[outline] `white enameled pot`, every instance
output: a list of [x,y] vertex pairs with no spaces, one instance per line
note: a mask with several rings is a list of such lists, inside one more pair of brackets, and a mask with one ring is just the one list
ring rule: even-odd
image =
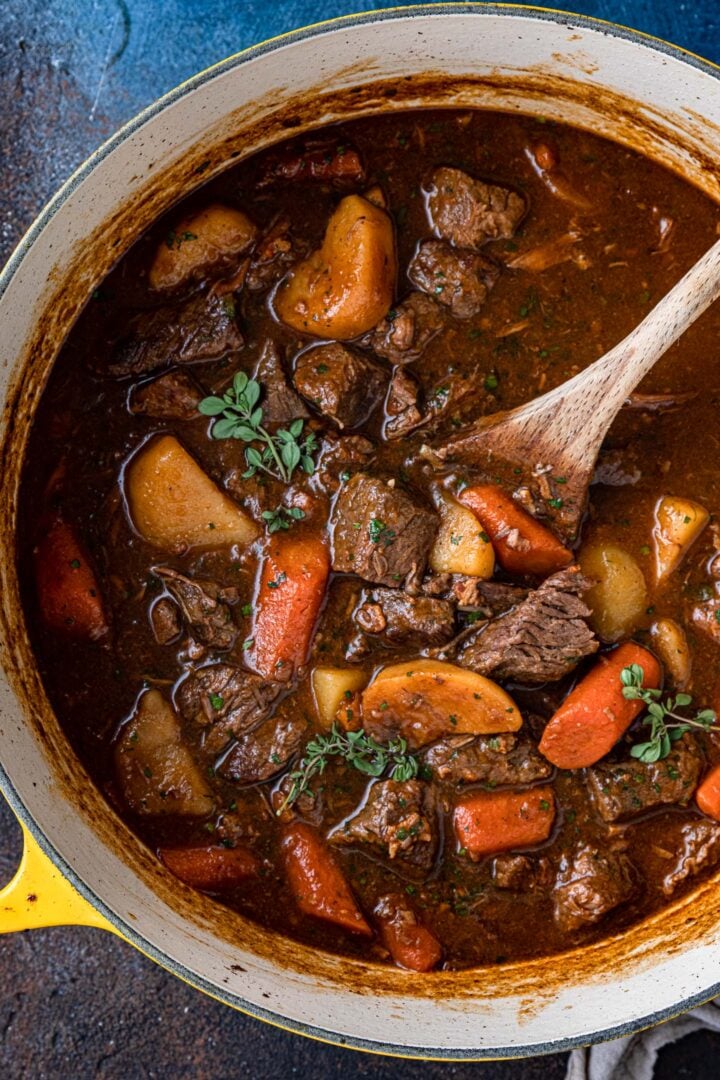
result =
[[710,880],[657,916],[605,942],[542,961],[422,976],[317,953],[261,929],[177,883],[125,827],[90,782],[67,745],[45,698],[28,643],[18,596],[15,551],[15,517],[19,474],[27,433],[45,379],[63,338],[92,290],[116,260],[156,216],[182,195],[240,158],[293,132],[352,116],[432,105],[488,108],[542,114],[630,144],[720,198],[720,80],[717,68],[672,46],[612,25],[552,11],[495,5],[441,4],[349,17],[296,32],[241,53],[187,82],[132,121],[85,163],[44,210],[14,253],[0,279],[0,389],[4,402],[0,443],[0,642],[3,670],[0,686],[0,784],[25,828],[26,854],[17,878],[0,896],[0,930],[77,921],[113,930],[189,983],[231,1005],[290,1030],[358,1048],[430,1058],[479,1058],[540,1054],[629,1032],[682,1011],[720,991],[720,880]]

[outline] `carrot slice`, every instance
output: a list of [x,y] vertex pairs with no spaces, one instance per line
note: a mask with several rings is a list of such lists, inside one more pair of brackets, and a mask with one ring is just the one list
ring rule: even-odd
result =
[[39,604],[45,622],[52,628],[75,638],[97,640],[107,632],[108,625],[97,579],[84,545],[73,527],[57,517],[39,542],[35,551],[35,569]]
[[295,822],[285,829],[281,845],[286,875],[297,905],[304,914],[324,919],[352,932],[372,937],[372,931],[362,914],[348,884],[329,851],[315,830],[301,822]]
[[487,484],[464,489],[458,496],[459,501],[474,513],[489,536],[498,560],[503,568],[510,573],[547,575],[569,565],[573,557],[571,552],[547,528],[532,517],[498,486]]
[[532,846],[545,841],[549,836],[553,826],[555,815],[554,793],[551,787],[538,787],[520,792],[504,791],[471,795],[455,806],[453,822],[456,837],[461,848],[474,860],[493,853]]
[[697,805],[702,812],[720,822],[720,763],[711,769],[700,784],[695,795]]
[[249,653],[249,660],[257,672],[268,678],[289,678],[294,670],[306,660],[316,622],[324,597],[330,566],[327,547],[319,535],[310,533],[271,538],[270,546],[262,566],[254,631],[254,643]]
[[170,871],[181,880],[194,888],[212,891],[220,891],[231,888],[258,874],[258,862],[252,853],[241,847],[229,848],[208,846],[204,847],[164,848],[159,849],[159,856]]
[[401,967],[418,972],[429,972],[442,958],[442,947],[437,939],[419,920],[411,905],[402,894],[390,894],[381,898],[376,907],[374,913],[379,925],[383,943],[390,953],[394,962]]
[[642,701],[628,700],[623,697],[620,675],[623,669],[632,664],[639,664],[644,671],[643,687],[658,688],[661,678],[661,667],[652,653],[633,642],[628,642],[600,658],[596,665],[568,696],[545,727],[539,746],[540,752],[559,769],[575,769],[592,765],[606,755],[624,734],[632,722],[646,707]]

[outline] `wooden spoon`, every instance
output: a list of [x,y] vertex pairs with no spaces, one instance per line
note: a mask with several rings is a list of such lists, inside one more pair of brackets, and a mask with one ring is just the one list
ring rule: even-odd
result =
[[[490,473],[505,472],[515,486],[525,483],[540,493],[556,528],[567,537],[575,537],[586,503],[587,491],[602,442],[612,422],[635,387],[676,340],[720,295],[720,240],[713,245],[628,336],[589,367],[551,391],[515,409],[483,417],[468,430],[435,449],[424,446],[420,453],[435,464],[452,462],[484,468]],[[563,488],[548,490],[552,478],[560,476]]]

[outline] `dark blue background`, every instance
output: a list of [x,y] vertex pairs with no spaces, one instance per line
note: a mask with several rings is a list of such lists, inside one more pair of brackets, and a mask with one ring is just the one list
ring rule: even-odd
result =
[[[29,1077],[129,1080],[136,1077],[270,1080],[280,1076],[311,1075],[316,1080],[354,1076],[386,1080],[428,1080],[477,1077],[487,1080],[558,1080],[564,1076],[565,1054],[529,1062],[479,1064],[403,1063],[326,1047],[279,1032],[212,1002],[169,976],[127,946],[98,931],[62,928],[0,939],[0,1076],[12,1080]],[[0,0],[0,263],[4,260],[47,198],[95,147],[141,108],[195,72],[269,36],[335,16],[371,8],[372,0],[153,0]],[[720,0],[675,3],[670,0],[579,0],[554,6],[630,25],[720,62]],[[716,1080],[720,1055],[720,1037],[699,1034],[662,1053],[658,1080]],[[19,855],[19,831],[8,810],[0,804],[0,882],[9,877]],[[395,6],[380,0],[378,8]]]

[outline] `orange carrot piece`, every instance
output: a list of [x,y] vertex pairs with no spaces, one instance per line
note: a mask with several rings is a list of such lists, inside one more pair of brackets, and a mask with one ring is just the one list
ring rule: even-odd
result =
[[299,909],[305,914],[324,919],[352,932],[372,937],[372,931],[359,909],[352,892],[340,869],[317,832],[305,823],[295,821],[285,829],[281,845],[287,878]]
[[539,746],[541,753],[560,769],[576,769],[592,765],[606,755],[624,734],[634,720],[646,707],[643,701],[624,699],[620,676],[623,668],[632,664],[639,664],[644,671],[643,687],[648,688],[659,688],[662,670],[654,655],[634,642],[628,642],[600,657],[597,663],[568,696],[545,727]]
[[432,933],[421,923],[412,907],[405,897],[398,893],[382,897],[375,909],[374,913],[379,925],[383,943],[390,953],[394,962],[401,967],[418,972],[427,972],[437,965],[442,956],[442,946]]
[[465,849],[471,859],[476,860],[486,855],[519,848],[525,848],[543,842],[549,837],[555,818],[555,805],[553,789],[549,787],[535,787],[522,792],[502,791],[472,795],[456,805],[453,817],[455,834],[461,849]]
[[181,880],[194,888],[212,891],[220,891],[231,888],[257,875],[259,869],[257,860],[251,852],[241,847],[230,848],[211,846],[203,847],[163,848],[159,849],[159,856],[170,871]]
[[35,552],[35,571],[40,610],[47,625],[73,638],[97,640],[107,632],[108,625],[97,579],[84,546],[73,527],[56,517],[37,545]]
[[330,568],[330,561],[327,548],[320,535],[309,533],[272,537],[262,568],[254,630],[254,644],[249,653],[250,662],[257,672],[268,678],[290,677],[293,670],[305,662],[324,596]]
[[720,764],[713,767],[705,777],[697,789],[695,797],[697,805],[702,812],[720,822]]
[[554,535],[550,530],[532,517],[498,486],[487,484],[464,489],[458,496],[459,501],[474,513],[489,536],[498,560],[503,568],[510,573],[547,575],[569,565],[573,558],[572,554]]

